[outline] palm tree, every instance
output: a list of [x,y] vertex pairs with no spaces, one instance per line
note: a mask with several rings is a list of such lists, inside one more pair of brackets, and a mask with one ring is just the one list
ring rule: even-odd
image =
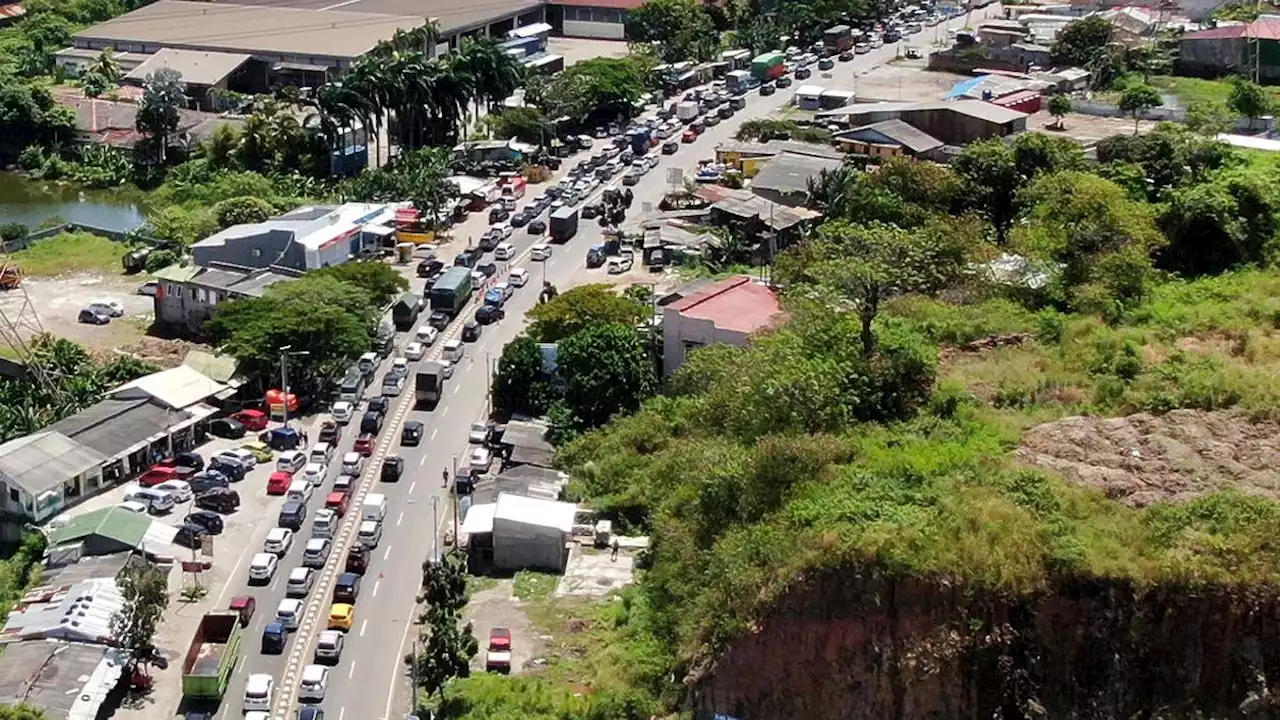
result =
[[103,50],[93,62],[87,67],[86,72],[100,77],[113,84],[119,81],[123,74],[119,63],[113,50],[109,48]]

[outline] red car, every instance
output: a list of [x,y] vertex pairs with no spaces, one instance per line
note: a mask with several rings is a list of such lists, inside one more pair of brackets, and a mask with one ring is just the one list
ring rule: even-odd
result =
[[344,515],[349,506],[349,493],[342,491],[332,491],[326,497],[325,508],[334,510],[340,517]]
[[280,471],[275,471],[269,477],[267,485],[267,495],[284,495],[288,489],[293,480],[292,473]]
[[138,479],[138,483],[143,487],[151,487],[170,480],[177,480],[182,478],[176,467],[154,466],[144,473]]
[[231,414],[230,418],[242,424],[247,431],[257,432],[265,429],[268,422],[268,416],[263,411],[250,409]]
[[682,135],[682,143],[693,143],[697,138],[697,133],[691,130],[686,130]]
[[486,670],[490,672],[509,673],[511,665],[512,638],[510,630],[506,628],[493,628],[490,633],[488,649],[486,655]]
[[234,596],[229,603],[229,609],[239,614],[240,618],[240,624],[243,628],[248,626],[256,610],[256,599],[250,595],[244,595],[240,596]]
[[367,458],[373,454],[376,444],[376,435],[366,433],[359,436],[355,442],[354,451],[359,453]]

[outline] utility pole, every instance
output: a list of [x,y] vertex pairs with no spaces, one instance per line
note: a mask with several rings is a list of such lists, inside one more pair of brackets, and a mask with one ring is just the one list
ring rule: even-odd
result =
[[282,421],[285,427],[288,427],[288,400],[289,390],[287,360],[288,356],[306,356],[311,353],[305,350],[297,351],[292,350],[292,345],[287,345],[279,348],[280,356],[280,362],[282,401]]
[[438,507],[439,495],[432,497],[432,509],[433,530],[432,537],[433,541],[432,546],[432,556],[433,562],[439,562],[440,558],[438,543],[439,543],[439,528],[438,530],[439,516]]
[[491,368],[492,362],[491,353],[486,352],[486,406],[487,414],[492,414],[493,410],[492,403],[492,389]]

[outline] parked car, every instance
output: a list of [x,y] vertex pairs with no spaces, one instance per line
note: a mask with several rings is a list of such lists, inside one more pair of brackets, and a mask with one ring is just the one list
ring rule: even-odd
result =
[[110,317],[106,314],[92,310],[88,308],[80,309],[77,319],[79,323],[101,325],[107,325],[110,321]]
[[420,443],[424,432],[424,426],[421,422],[414,420],[406,421],[402,429],[401,440],[401,445],[408,446],[415,446]]
[[228,514],[235,511],[239,507],[240,498],[237,492],[228,488],[213,488],[196,495],[194,502],[196,507],[224,514]]
[[262,411],[254,409],[247,409],[232,414],[229,416],[231,420],[238,422],[245,427],[247,431],[257,432],[265,430],[269,419],[266,413]]
[[184,522],[202,526],[210,533],[216,535],[222,533],[225,527],[225,522],[221,516],[213,512],[203,510],[199,510],[189,514],[184,518]]
[[246,433],[246,427],[239,422],[228,418],[221,418],[213,421],[209,424],[209,433],[214,436],[226,439],[238,439],[244,437]]

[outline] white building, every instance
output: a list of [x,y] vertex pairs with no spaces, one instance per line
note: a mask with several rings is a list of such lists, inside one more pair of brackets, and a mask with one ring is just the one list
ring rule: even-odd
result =
[[784,313],[774,290],[747,277],[739,276],[723,280],[663,307],[664,375],[670,375],[682,365],[688,353],[703,346],[718,344],[745,346],[751,334],[772,326]]
[[501,493],[495,503],[474,505],[468,510],[461,531],[474,544],[483,544],[491,538],[494,567],[507,570],[534,568],[563,572],[568,558],[568,548],[578,508],[576,504],[512,494]]

